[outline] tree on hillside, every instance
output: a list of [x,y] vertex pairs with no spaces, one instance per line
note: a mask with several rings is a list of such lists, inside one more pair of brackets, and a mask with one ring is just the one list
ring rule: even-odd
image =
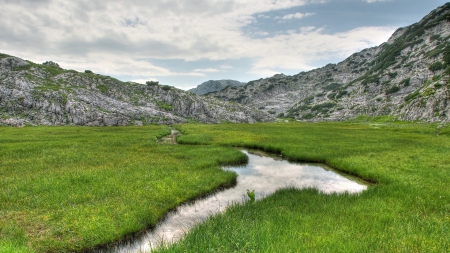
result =
[[160,83],[157,81],[146,81],[146,84],[149,86],[157,85]]

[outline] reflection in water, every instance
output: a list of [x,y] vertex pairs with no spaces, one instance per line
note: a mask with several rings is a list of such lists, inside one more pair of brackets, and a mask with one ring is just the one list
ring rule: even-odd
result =
[[254,190],[257,200],[274,193],[277,189],[289,187],[305,188],[313,187],[324,193],[341,193],[345,192],[356,193],[365,190],[367,187],[350,180],[334,172],[315,165],[305,164],[297,164],[282,160],[275,160],[272,158],[250,154],[246,151],[242,151],[249,156],[248,165],[237,167],[227,167],[223,169],[233,171],[238,174],[237,183],[235,187],[220,192],[190,204],[185,204],[177,208],[177,211],[169,214],[167,218],[154,229],[145,234],[131,243],[123,244],[106,252],[136,252],[149,251],[153,248],[157,247],[163,240],[166,244],[177,240],[186,232],[195,225],[201,222],[213,214],[224,211],[226,207],[235,202],[243,202],[248,198],[246,195],[247,189]]

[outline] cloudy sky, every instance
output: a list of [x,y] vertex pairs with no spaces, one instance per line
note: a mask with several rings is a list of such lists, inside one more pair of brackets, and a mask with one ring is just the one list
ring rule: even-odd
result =
[[341,61],[353,53],[385,42],[396,29],[417,22],[435,8],[447,2],[443,0],[161,0],[157,1],[139,0],[0,0],[0,52],[16,56],[39,63],[49,60],[59,63],[62,68],[83,71],[88,69],[98,73],[112,76],[124,81],[134,81],[157,80],[161,83],[184,89],[192,88],[207,80],[228,79],[248,81],[271,76],[277,73],[293,74]]

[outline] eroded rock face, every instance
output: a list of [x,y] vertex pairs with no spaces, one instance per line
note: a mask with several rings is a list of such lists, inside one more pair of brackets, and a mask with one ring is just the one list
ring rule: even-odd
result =
[[417,120],[433,122],[450,122],[449,99],[449,71],[450,60],[444,60],[446,54],[450,59],[450,2],[433,11],[418,23],[404,28],[398,29],[387,42],[377,47],[369,48],[354,54],[345,60],[337,64],[330,64],[324,67],[292,76],[276,75],[270,78],[252,81],[241,87],[228,87],[223,90],[207,95],[227,101],[232,101],[265,111],[273,115],[307,121],[332,120],[344,120],[361,115],[388,115],[405,120]]
[[198,95],[203,95],[212,92],[220,91],[227,87],[227,86],[236,87],[242,86],[246,84],[246,83],[241,82],[233,80],[210,80],[208,81],[203,83],[199,85],[195,88],[189,90],[189,91]]
[[37,125],[70,125],[103,126],[138,125],[153,123],[160,124],[172,124],[193,121],[204,123],[237,122],[244,122],[248,123],[274,120],[267,113],[252,109],[242,105],[222,101],[212,98],[202,98],[194,94],[171,87],[159,85],[146,85],[122,82],[110,77],[93,74],[79,73],[75,71],[61,69],[57,64],[49,64],[41,65],[25,61],[16,57],[0,54],[0,125],[22,126],[26,124]]

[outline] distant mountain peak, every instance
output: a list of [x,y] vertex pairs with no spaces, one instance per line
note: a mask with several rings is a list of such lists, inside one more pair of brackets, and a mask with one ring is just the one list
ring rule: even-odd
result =
[[194,93],[198,95],[202,95],[213,92],[220,91],[227,87],[227,86],[238,87],[247,84],[242,82],[234,80],[225,79],[221,80],[210,80],[203,83],[194,88],[187,91]]

